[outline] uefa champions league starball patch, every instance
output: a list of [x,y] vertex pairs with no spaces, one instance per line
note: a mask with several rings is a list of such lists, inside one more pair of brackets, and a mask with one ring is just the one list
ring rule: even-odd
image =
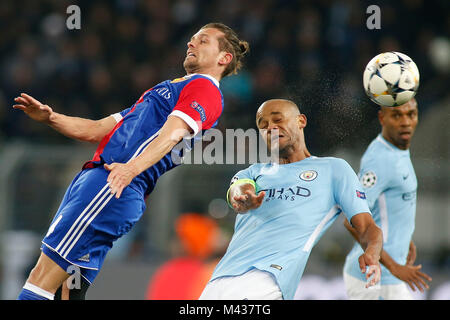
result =
[[375,185],[377,180],[377,177],[375,173],[371,171],[368,171],[362,176],[360,181],[365,188],[369,188]]
[[317,177],[318,173],[316,171],[312,170],[307,170],[309,171],[305,171],[300,174],[300,179],[304,180],[305,181],[311,181],[315,179]]

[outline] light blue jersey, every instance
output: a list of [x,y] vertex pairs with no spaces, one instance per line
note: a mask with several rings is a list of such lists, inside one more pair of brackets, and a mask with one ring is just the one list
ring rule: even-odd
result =
[[225,255],[217,265],[211,279],[213,280],[219,277],[240,275],[253,268],[270,272],[275,278],[285,299],[293,299],[311,251],[313,247],[342,211],[349,221],[354,215],[364,212],[370,212],[360,183],[355,172],[345,160],[329,157],[320,158],[312,156],[301,161],[287,164],[253,164],[248,168],[239,172],[232,178],[232,183],[242,179],[250,179],[256,182],[257,192],[265,191],[265,197],[260,207],[243,214],[236,214],[235,231]]
[[[409,150],[401,150],[385,140],[380,133],[371,143],[362,157],[359,176],[368,200],[369,205],[376,223],[381,229],[383,233],[383,249],[398,263],[404,265],[409,251],[409,247],[415,225],[417,179],[410,158]],[[365,281],[365,276],[359,270],[358,266],[354,265],[362,251],[360,244],[356,243],[346,259],[344,271],[353,276]],[[402,281],[393,275],[381,264],[381,284],[398,284]]]

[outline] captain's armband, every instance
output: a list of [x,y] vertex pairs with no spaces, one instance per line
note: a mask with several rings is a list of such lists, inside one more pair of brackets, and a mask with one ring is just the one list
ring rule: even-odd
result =
[[236,177],[234,177],[231,182],[230,186],[228,189],[226,197],[228,205],[231,207],[229,208],[233,208],[230,201],[229,196],[231,188],[234,187],[244,184],[252,184],[255,189],[256,192],[257,190],[257,186],[254,180],[245,178],[246,179],[240,179]]

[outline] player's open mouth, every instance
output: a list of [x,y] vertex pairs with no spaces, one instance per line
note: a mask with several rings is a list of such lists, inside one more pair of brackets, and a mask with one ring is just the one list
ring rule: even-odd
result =
[[411,136],[411,132],[401,132],[400,135],[402,138],[409,138]]

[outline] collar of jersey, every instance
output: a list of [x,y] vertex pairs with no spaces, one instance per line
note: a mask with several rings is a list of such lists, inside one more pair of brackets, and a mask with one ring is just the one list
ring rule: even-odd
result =
[[405,150],[403,150],[397,147],[388,141],[383,137],[381,133],[377,136],[377,138],[376,139],[385,145],[392,150],[397,152],[409,154],[409,149]]
[[211,76],[212,75],[204,74],[195,73],[193,74],[188,75],[185,77],[191,77],[196,75],[200,75],[206,77],[212,81],[213,81],[214,85],[215,84],[218,88],[220,84],[218,80]]

